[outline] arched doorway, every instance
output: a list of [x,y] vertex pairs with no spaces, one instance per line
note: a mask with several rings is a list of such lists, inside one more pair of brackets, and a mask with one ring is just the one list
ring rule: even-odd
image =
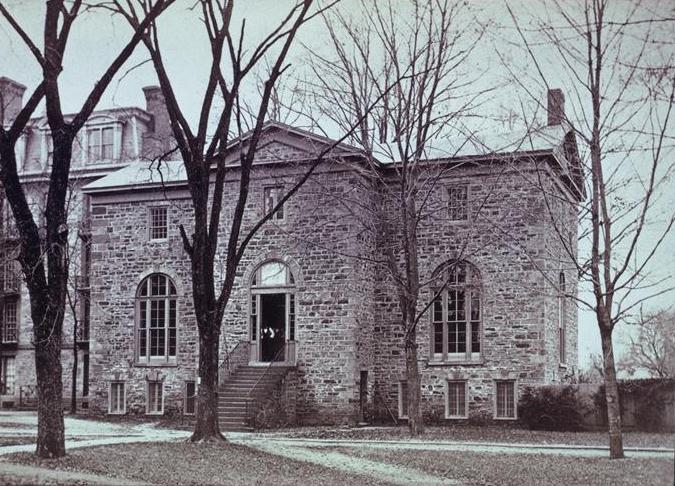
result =
[[294,362],[295,322],[295,280],[287,265],[279,261],[268,261],[259,266],[253,274],[250,286],[250,318],[251,358],[252,362],[277,363],[290,363]]

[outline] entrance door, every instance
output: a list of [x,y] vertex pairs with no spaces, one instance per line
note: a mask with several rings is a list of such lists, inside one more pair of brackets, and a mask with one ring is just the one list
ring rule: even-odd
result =
[[260,321],[260,361],[267,362],[285,360],[284,352],[286,320],[286,294],[282,293],[280,294],[264,294],[260,295],[261,310]]

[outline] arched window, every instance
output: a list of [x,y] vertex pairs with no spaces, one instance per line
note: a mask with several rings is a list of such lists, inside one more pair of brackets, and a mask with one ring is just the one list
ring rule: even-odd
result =
[[467,262],[456,261],[442,267],[436,272],[435,286],[433,290],[432,319],[432,349],[433,359],[446,361],[459,361],[476,360],[480,358],[481,346],[481,319],[480,278],[477,269]]
[[560,271],[558,286],[558,319],[559,341],[559,357],[560,363],[566,363],[566,289],[565,274]]
[[146,277],[139,285],[136,296],[136,327],[137,331],[136,340],[137,362],[142,363],[162,363],[174,361],[176,357],[177,339],[176,325],[177,321],[177,292],[174,282],[166,275],[157,273]]
[[252,360],[257,361],[267,362],[274,361],[290,361],[294,359],[295,323],[295,280],[287,265],[279,261],[269,261],[257,268],[252,277],[250,299],[250,334],[253,353]]

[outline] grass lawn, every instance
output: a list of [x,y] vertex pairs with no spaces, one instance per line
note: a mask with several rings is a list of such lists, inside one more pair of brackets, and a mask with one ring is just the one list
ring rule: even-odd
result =
[[[330,450],[363,458],[412,468],[444,478],[459,480],[464,484],[475,486],[540,486],[548,485],[583,486],[633,486],[637,484],[655,486],[672,486],[674,473],[672,460],[635,458],[617,460],[547,455],[470,453],[466,452],[410,451],[373,449],[357,450],[353,448],[331,448]],[[329,449],[321,447],[322,452]]]
[[[327,427],[311,427],[280,430],[271,433],[297,438],[347,439],[366,440],[404,440],[409,439],[484,442],[556,444],[608,446],[608,438],[606,432],[563,432],[533,431],[511,427],[488,426],[450,425],[448,426],[427,426],[424,435],[412,438],[409,433],[407,426],[349,428]],[[671,448],[675,447],[675,435],[666,433],[624,432],[623,437],[625,447],[654,447]]]
[[[181,442],[105,446],[72,450],[67,457],[55,460],[41,460],[32,454],[24,453],[5,456],[8,461],[29,465],[76,472],[84,472],[136,480],[162,485],[171,484],[247,485],[338,485],[342,486],[385,485],[390,483],[376,481],[370,477],[344,473],[319,466],[275,456],[242,446],[230,444],[190,444]],[[0,471],[0,484],[23,484],[4,482]]]

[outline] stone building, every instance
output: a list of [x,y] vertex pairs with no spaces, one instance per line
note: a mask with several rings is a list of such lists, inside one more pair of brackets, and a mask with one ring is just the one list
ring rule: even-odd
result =
[[[584,194],[573,131],[560,123],[561,93],[554,91],[549,98],[549,123],[524,144],[521,136],[507,138],[490,150],[464,149],[453,156],[425,161],[420,168],[430,181],[420,210],[418,258],[423,287],[419,304],[418,344],[425,415],[436,420],[516,419],[518,394],[524,386],[560,382],[577,364],[577,316],[573,300],[578,282],[568,251],[576,246],[563,247],[559,232],[570,242],[576,242],[576,204]],[[398,419],[406,416],[403,332],[393,279],[381,263],[387,239],[382,236],[383,215],[396,213],[381,188],[395,182],[396,163],[368,164],[360,151],[339,143],[297,194],[255,235],[242,260],[223,324],[221,380],[221,426],[232,429],[247,426],[268,408],[287,423],[353,422],[378,415]],[[145,137],[141,148],[117,170],[89,178],[80,190],[86,207],[87,251],[85,270],[88,298],[88,400],[90,408],[103,414],[194,414],[197,387],[198,339],[191,299],[190,266],[177,230],[182,224],[189,235],[193,217],[182,162],[151,163],[142,157]],[[267,122],[254,163],[251,188],[244,218],[244,232],[271,208],[331,140],[284,124]],[[231,146],[226,194],[238,193],[237,150],[248,141],[246,135]],[[235,198],[225,197],[221,237],[227,232]],[[157,117],[149,112],[161,98],[137,114],[149,131]],[[158,154],[166,146],[160,137],[151,151]]]
[[[162,152],[170,141],[168,119],[159,87],[148,87],[144,91],[146,99],[146,109],[131,107],[95,111],[79,134],[73,150],[68,206],[69,218],[71,274],[69,288],[73,309],[68,309],[64,328],[63,369],[64,397],[70,397],[74,350],[78,353],[78,398],[86,405],[88,396],[90,309],[88,272],[89,254],[88,204],[81,190],[83,186],[136,160],[149,160]],[[0,198],[0,249],[0,290],[2,294],[2,309],[0,313],[0,407],[32,406],[36,398],[32,324],[29,298],[22,280],[18,263],[14,259],[18,241],[9,205]],[[44,212],[53,147],[46,116],[32,118],[16,146],[17,162],[19,175],[25,186],[28,201],[38,225],[44,224]],[[8,78],[0,77],[0,122],[7,128],[20,110],[26,87]],[[74,332],[74,322],[78,323],[77,333]]]

